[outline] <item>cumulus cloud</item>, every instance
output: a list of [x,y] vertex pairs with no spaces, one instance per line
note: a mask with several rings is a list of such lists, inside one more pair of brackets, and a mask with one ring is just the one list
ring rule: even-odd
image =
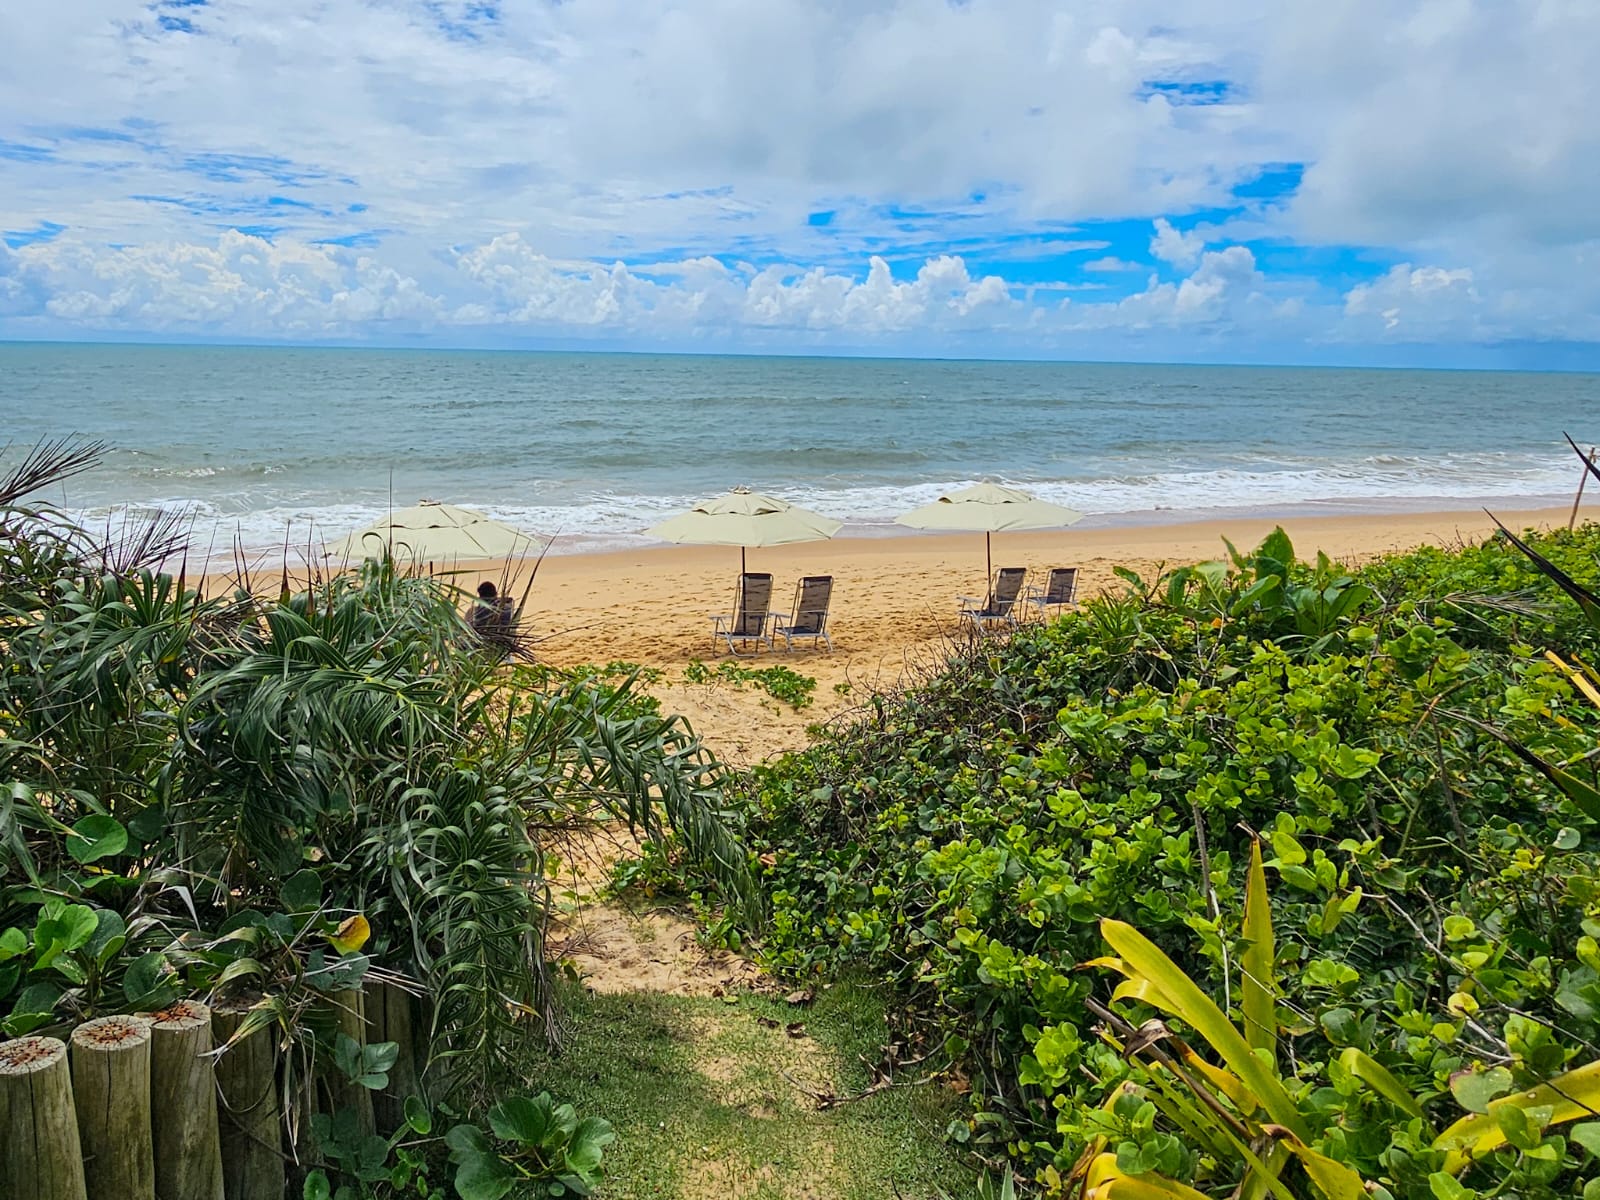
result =
[[336,247],[267,240],[229,230],[210,244],[160,243],[108,252],[67,238],[0,254],[0,298],[11,297],[10,314],[31,321],[56,320],[87,332],[144,329],[193,334],[339,338],[379,325],[416,333],[483,327],[588,340],[632,332],[645,340],[743,331],[798,341],[835,333],[852,345],[892,345],[898,336],[1023,332],[1044,341],[1083,327],[1213,326],[1232,320],[1263,283],[1250,251],[1240,246],[1205,253],[1193,273],[1177,281],[1150,280],[1147,289],[1120,301],[1054,304],[1040,297],[1081,285],[1015,283],[995,274],[974,274],[959,255],[937,255],[898,275],[885,258],[871,255],[858,271],[786,263],[757,268],[701,257],[631,266],[552,257],[513,232],[456,252],[453,262],[426,282],[396,271],[367,255]]
[[1149,251],[1155,258],[1181,268],[1191,267],[1198,262],[1205,248],[1205,239],[1196,231],[1180,232],[1165,218],[1158,218],[1155,222],[1155,233],[1150,242]]
[[1085,315],[1087,323],[1101,327],[1120,326],[1144,329],[1163,326],[1218,329],[1236,324],[1250,307],[1264,308],[1268,303],[1262,292],[1264,282],[1251,251],[1242,246],[1231,246],[1219,251],[1204,251],[1194,272],[1180,280],[1163,282],[1152,275],[1145,290]]
[[381,323],[428,324],[440,316],[439,302],[410,279],[369,257],[334,248],[291,242],[280,245],[230,230],[208,245],[168,242],[110,249],[68,239],[26,247],[14,254],[14,275],[29,286],[34,304],[15,309],[15,315],[55,318],[79,330],[143,330],[205,333],[343,335]]
[[[317,0],[241,0],[173,6],[130,0],[0,9],[0,172],[0,335],[186,329],[255,336],[354,337],[477,326],[639,337],[740,330],[887,345],[918,330],[1029,331],[1045,341],[1073,323],[1232,331],[1242,346],[1279,336],[1453,342],[1548,336],[1600,340],[1600,208],[1599,41],[1585,0],[1492,4],[1447,0],[1356,0],[1311,8],[1262,0],[1110,0],[1069,9],[1038,2],[715,0],[486,5],[464,0],[393,0],[378,6]],[[1372,279],[1322,278],[1328,249],[1365,251]],[[1105,286],[1106,303],[1048,306],[1038,297]],[[29,231],[66,227],[48,244]]]
[[1415,341],[1436,338],[1443,329],[1473,329],[1482,315],[1482,301],[1474,285],[1473,271],[1464,268],[1416,267],[1409,263],[1397,265],[1378,280],[1352,288],[1345,296],[1344,312],[1357,330],[1371,330],[1393,340]]

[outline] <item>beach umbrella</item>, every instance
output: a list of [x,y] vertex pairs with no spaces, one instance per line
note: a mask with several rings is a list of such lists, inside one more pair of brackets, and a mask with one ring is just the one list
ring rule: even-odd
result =
[[541,549],[543,541],[475,510],[424,499],[412,507],[396,510],[367,528],[353,532],[328,547],[328,556],[349,559],[381,556],[386,550],[395,557],[405,556],[418,561],[522,558]]
[[1038,499],[1022,491],[985,482],[956,491],[895,518],[896,523],[921,530],[985,532],[987,579],[993,577],[991,539],[994,532],[1038,530],[1063,528],[1081,520],[1083,515],[1075,510]]
[[647,536],[679,544],[736,545],[741,548],[741,574],[745,568],[745,549],[751,547],[763,547],[830,539],[839,531],[843,523],[778,499],[740,487],[726,494],[701,502],[688,511],[665,520],[645,531]]

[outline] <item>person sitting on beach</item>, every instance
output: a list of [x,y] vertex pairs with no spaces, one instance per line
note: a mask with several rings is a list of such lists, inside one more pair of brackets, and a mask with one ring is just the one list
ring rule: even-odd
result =
[[474,604],[470,619],[473,630],[485,641],[505,641],[509,639],[515,619],[515,611],[511,598],[499,595],[495,584],[485,579],[477,588],[478,599]]

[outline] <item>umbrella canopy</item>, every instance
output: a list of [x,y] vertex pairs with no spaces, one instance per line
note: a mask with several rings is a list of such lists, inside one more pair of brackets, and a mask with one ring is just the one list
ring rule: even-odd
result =
[[669,518],[645,531],[647,536],[680,544],[736,545],[741,547],[741,572],[744,565],[743,548],[774,546],[832,538],[843,527],[841,522],[746,488],[736,488],[729,493],[701,502],[685,513]]
[[1038,499],[1022,491],[989,483],[980,483],[952,493],[897,517],[896,523],[923,530],[985,532],[986,536],[986,556],[989,577],[993,574],[989,543],[990,535],[997,532],[1054,529],[1066,527],[1082,519],[1083,514],[1069,508]]
[[475,510],[423,500],[417,506],[396,510],[372,526],[349,534],[328,548],[328,556],[349,559],[380,556],[386,551],[418,561],[513,558],[539,551],[542,541]]

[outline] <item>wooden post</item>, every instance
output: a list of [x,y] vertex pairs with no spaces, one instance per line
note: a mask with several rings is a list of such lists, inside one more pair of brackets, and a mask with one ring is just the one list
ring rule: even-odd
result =
[[392,1041],[398,1045],[397,1057],[389,1072],[389,1085],[372,1096],[377,1131],[387,1136],[404,1124],[404,1102],[407,1097],[419,1094],[414,1037],[413,998],[400,988],[384,983],[368,983],[366,1006],[368,1045]]
[[152,1118],[157,1200],[225,1200],[221,1159],[209,1007],[196,1001],[182,1001],[149,1016],[152,1023]]
[[[1585,488],[1590,472],[1587,465],[1582,473],[1569,520],[1568,528],[1570,532],[1574,527]],[[1595,463],[1597,454],[1600,453],[1600,447],[1592,446],[1587,458],[1587,463],[1590,467]]]
[[285,1190],[285,1161],[281,1150],[282,1130],[276,1080],[277,1046],[268,1028],[258,1029],[230,1046],[226,1045],[244,1021],[249,1005],[215,1007],[212,1016],[213,1040],[227,1048],[216,1058],[215,1069],[220,1103],[219,1120],[224,1189],[227,1200],[281,1200]]
[[134,1016],[110,1016],[80,1024],[71,1035],[71,1073],[89,1200],[155,1200],[150,1096],[151,1038],[148,1022]]
[[86,1200],[85,1179],[66,1048],[58,1038],[27,1037],[0,1044],[0,1200]]
[[[348,1108],[354,1111],[359,1131],[367,1136],[376,1132],[372,1092],[358,1083],[348,1080],[335,1064],[329,1061],[324,1068],[334,1112]],[[337,1021],[337,1032],[350,1037],[362,1046],[366,1045],[366,1023],[364,995],[360,988],[331,993],[328,1000]]]

